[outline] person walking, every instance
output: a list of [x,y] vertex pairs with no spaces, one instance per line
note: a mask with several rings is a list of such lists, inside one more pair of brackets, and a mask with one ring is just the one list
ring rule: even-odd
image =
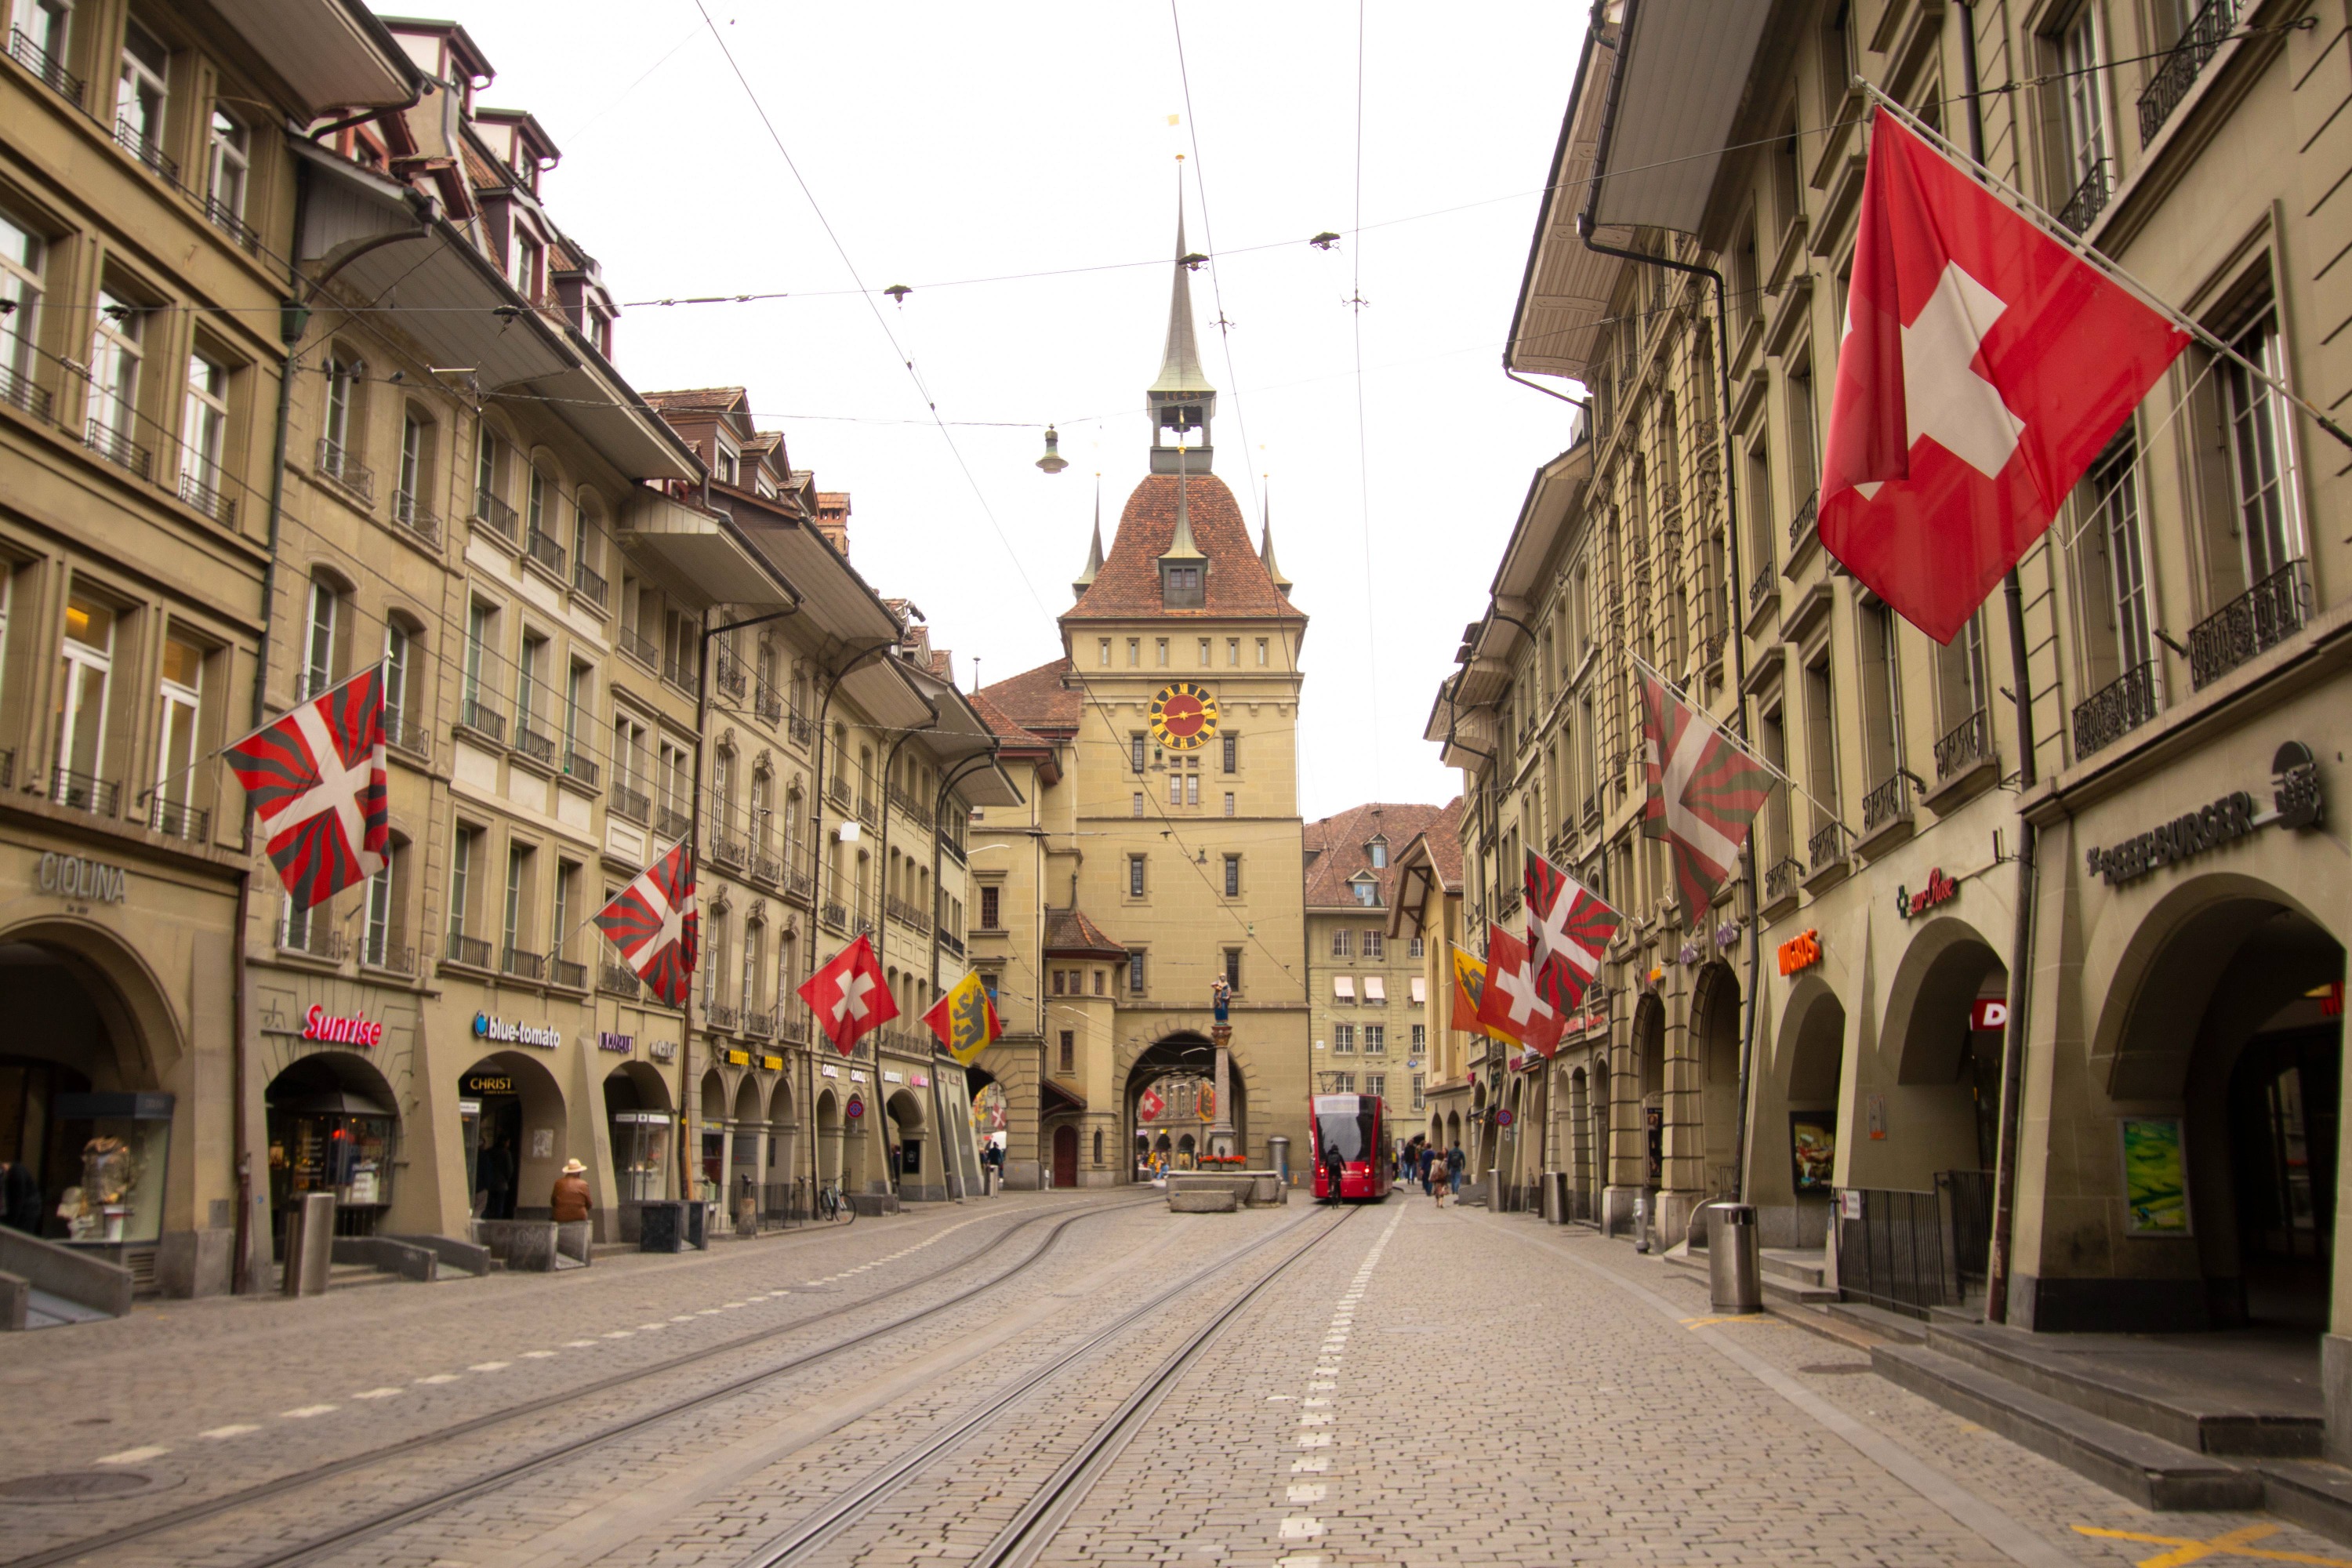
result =
[[1443,1209],[1449,1187],[1443,1175],[1444,1168],[1443,1159],[1433,1147],[1423,1151],[1423,1186],[1433,1197],[1433,1206]]
[[1450,1147],[1445,1157],[1445,1168],[1447,1183],[1454,1194],[1458,1198],[1463,1175],[1468,1161],[1458,1141]]
[[1327,1202],[1336,1205],[1341,1201],[1345,1162],[1335,1142],[1326,1145],[1323,1155],[1327,1184]]
[[551,1217],[558,1224],[583,1222],[592,1217],[593,1203],[588,1185],[584,1179],[585,1166],[578,1158],[568,1159],[551,1190]]
[[516,1172],[502,1135],[493,1135],[490,1141],[482,1146],[477,1154],[475,1178],[478,1190],[484,1195],[482,1217],[492,1220],[505,1220],[513,1218]]

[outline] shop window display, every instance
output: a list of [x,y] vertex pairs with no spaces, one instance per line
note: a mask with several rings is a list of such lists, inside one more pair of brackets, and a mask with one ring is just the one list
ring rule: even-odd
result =
[[99,1246],[149,1246],[160,1237],[170,1138],[173,1096],[155,1093],[68,1093],[58,1095],[53,1104],[66,1148],[79,1148],[79,1181],[64,1187],[54,1210],[68,1244]]

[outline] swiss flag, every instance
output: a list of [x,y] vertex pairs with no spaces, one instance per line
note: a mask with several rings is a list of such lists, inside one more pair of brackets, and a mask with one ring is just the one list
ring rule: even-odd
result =
[[1494,1034],[1533,1049],[1548,1058],[1557,1052],[1564,1029],[1565,1013],[1544,997],[1538,980],[1536,961],[1530,949],[1501,926],[1489,925],[1486,983],[1478,1005],[1478,1022]]
[[1139,1120],[1145,1121],[1156,1121],[1165,1109],[1165,1103],[1155,1089],[1147,1089],[1139,1099],[1138,1110]]
[[899,1010],[887,985],[869,938],[863,934],[816,971],[796,992],[811,1009],[818,1026],[844,1056],[851,1054],[860,1037],[898,1016]]
[[1822,479],[1818,525],[1823,547],[1897,611],[1939,642],[1948,643],[2045,528],[2094,458],[2189,341],[2186,335],[2010,206],[1891,116],[1874,118]]

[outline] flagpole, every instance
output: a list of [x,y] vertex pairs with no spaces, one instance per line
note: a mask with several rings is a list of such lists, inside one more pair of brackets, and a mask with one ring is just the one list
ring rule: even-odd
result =
[[1746,756],[1816,806],[1851,838],[1857,837],[1843,821],[1842,813],[1809,792],[1786,772],[1765,759],[1706,715],[1700,705],[1627,646],[1626,651],[1630,661],[1674,695],[1691,712],[1695,720],[1705,723]]
[[2147,306],[2217,353],[2226,357],[2305,414],[2336,441],[2352,448],[2352,435],[2271,373],[2246,357],[2214,332],[2165,300],[2012,185],[1993,174],[1980,160],[1969,156],[1870,81],[1857,75],[1852,81],[1870,100],[1950,156],[1966,163],[1976,177],[2003,195],[2048,235],[2088,265],[2094,266]]

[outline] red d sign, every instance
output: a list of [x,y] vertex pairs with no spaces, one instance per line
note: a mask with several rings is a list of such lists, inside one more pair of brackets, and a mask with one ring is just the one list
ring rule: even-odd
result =
[[1973,1002],[1970,1012],[1970,1027],[1975,1030],[1995,1031],[2004,1029],[2008,1019],[2009,1005],[2005,999],[1997,997],[1979,997]]

